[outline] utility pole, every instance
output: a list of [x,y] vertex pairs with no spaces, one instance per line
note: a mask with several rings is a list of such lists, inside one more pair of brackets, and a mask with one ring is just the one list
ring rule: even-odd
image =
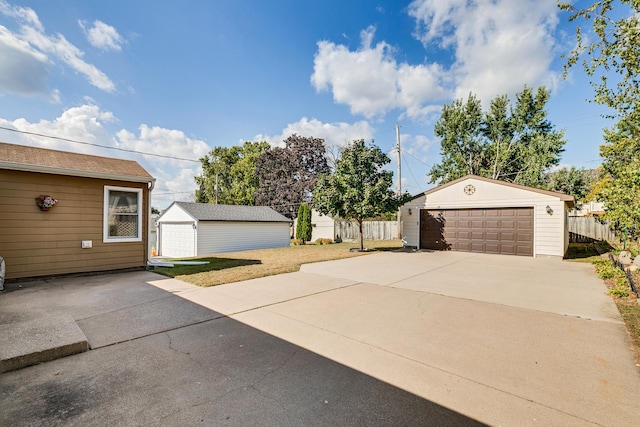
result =
[[[396,144],[398,159],[398,189],[397,191],[398,197],[402,197],[401,174],[401,148],[400,131],[400,127],[398,123],[396,123]],[[397,214],[398,238],[402,240],[402,217],[401,210],[399,207]]]

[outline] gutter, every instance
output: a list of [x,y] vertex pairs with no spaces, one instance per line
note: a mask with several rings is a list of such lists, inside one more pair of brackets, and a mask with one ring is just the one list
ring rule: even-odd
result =
[[106,173],[53,167],[35,165],[1,161],[0,162],[0,169],[52,174],[61,175],[105,179],[123,181],[145,183],[151,183],[151,190],[155,184],[156,179],[150,176],[146,177],[142,176],[138,176]]

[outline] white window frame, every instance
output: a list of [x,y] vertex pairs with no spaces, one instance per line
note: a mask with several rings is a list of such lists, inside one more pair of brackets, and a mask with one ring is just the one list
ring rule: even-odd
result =
[[[103,243],[113,243],[134,242],[138,242],[142,241],[142,219],[144,211],[143,200],[143,190],[139,188],[110,186],[104,186],[103,213]],[[115,237],[109,236],[109,196],[111,191],[119,191],[137,193],[138,213],[137,229],[138,235],[135,237]]]

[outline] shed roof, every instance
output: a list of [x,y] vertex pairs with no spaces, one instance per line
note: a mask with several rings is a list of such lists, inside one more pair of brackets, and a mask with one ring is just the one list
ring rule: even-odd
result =
[[134,161],[55,150],[34,147],[0,142],[0,169],[19,170],[24,171],[107,179],[135,182],[152,182],[156,180],[144,168]]
[[175,205],[181,208],[196,220],[203,221],[225,221],[248,222],[291,222],[288,218],[282,215],[271,208],[266,206],[225,205],[204,203],[174,202],[171,206]]
[[575,202],[574,197],[564,193],[546,190],[536,188],[494,179],[487,178],[470,174],[433,188],[424,192],[417,194],[411,200],[436,192],[465,180],[472,179],[483,181],[514,188],[533,192],[550,196],[556,197],[562,201],[568,202],[572,206]]

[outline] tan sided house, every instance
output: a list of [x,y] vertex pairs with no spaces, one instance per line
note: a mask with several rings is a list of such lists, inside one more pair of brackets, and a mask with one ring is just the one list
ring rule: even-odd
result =
[[146,267],[148,256],[150,193],[156,180],[135,161],[117,159],[4,143],[0,143],[0,255],[5,259],[7,279]]
[[563,257],[568,247],[569,237],[567,223],[568,211],[574,204],[574,198],[566,194],[538,189],[472,175],[468,175],[420,194],[402,207],[403,234],[406,245],[423,249],[448,250],[529,256]]

